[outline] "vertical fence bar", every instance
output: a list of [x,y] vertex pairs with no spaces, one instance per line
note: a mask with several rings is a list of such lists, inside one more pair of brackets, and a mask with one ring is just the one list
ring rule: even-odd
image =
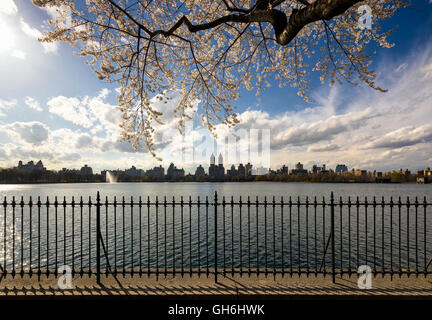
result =
[[57,196],[56,195],[54,203],[55,211],[55,268],[54,273],[56,277],[58,273],[58,208],[57,210],[58,206]]
[[268,269],[267,246],[267,200],[265,195],[264,200],[264,226],[265,244],[265,276],[266,278],[268,273]]
[[[150,250],[150,198],[148,195],[147,200],[147,274],[149,278],[150,276],[151,265]],[[174,212],[173,214],[173,229],[174,227]]]
[[[232,272],[232,276],[234,276],[234,211],[234,203],[233,196],[231,196],[231,262]],[[241,196],[240,198],[240,227],[241,225]],[[240,245],[240,260],[241,262],[241,247]],[[242,263],[240,262],[240,268],[242,268]],[[241,238],[241,232],[240,233],[240,240]],[[240,230],[241,231],[241,227]]]
[[[84,205],[82,196],[81,195],[79,204],[80,208],[80,275],[82,278],[83,274],[83,233],[83,205]],[[48,223],[47,224],[48,226]]]
[[158,196],[156,196],[155,210],[155,214],[156,226],[155,225],[156,231],[156,280],[160,279],[159,278],[159,205]]
[[30,278],[32,275],[32,207],[33,205],[32,198],[30,195],[29,208],[29,243],[30,248],[29,257],[29,270]]
[[305,217],[306,223],[306,271],[308,277],[310,272],[309,267],[310,269],[309,262],[309,220],[309,199],[307,195],[306,200],[306,219]]
[[374,269],[373,267],[374,273],[375,275],[376,273],[376,198],[374,195],[373,200],[373,263]]
[[[12,276],[14,279],[16,270],[15,269],[15,225],[15,208],[16,204],[15,200],[15,196],[13,196],[12,201]],[[48,252],[48,245],[48,241],[47,244],[47,252]],[[48,211],[48,203],[47,205],[47,213]],[[48,202],[48,197],[47,199],[47,204]],[[48,262],[48,258],[47,258],[47,263]],[[48,253],[47,256],[48,257]]]
[[167,258],[167,203],[166,196],[164,196],[164,275],[166,279],[168,273]]
[[273,229],[273,275],[275,281],[276,275],[276,246],[275,231],[276,233],[275,226],[275,196],[273,196],[272,203],[272,211]]
[[[40,196],[38,196],[37,206],[38,208],[38,280],[40,280],[41,272],[41,240],[40,242],[41,236],[41,232],[40,234],[41,228],[40,218],[41,216],[40,211],[41,205]],[[5,254],[6,252],[6,245],[5,247]],[[5,267],[6,269],[6,265],[5,263]],[[6,224],[6,219],[5,221]],[[4,217],[6,218],[6,216]]]
[[89,195],[89,200],[88,205],[89,209],[88,224],[89,237],[88,240],[88,252],[89,274],[90,276],[92,272],[91,269],[91,209],[92,205],[91,198]]
[[424,242],[423,240],[424,248],[424,276],[426,277],[428,273],[427,272],[427,239],[426,235],[427,229],[426,208],[427,206],[426,197],[425,195],[423,203],[424,215],[424,224],[423,222],[424,228]]
[[66,260],[66,198],[64,195],[63,206],[63,264],[66,265],[67,265]]
[[343,225],[343,205],[342,196],[340,196],[339,204],[340,216],[339,226],[340,230],[339,235],[340,233],[340,274],[342,278],[344,270],[343,267],[343,231],[342,233]]
[[100,274],[101,276],[101,270],[100,259],[101,261],[100,250],[101,233],[100,224],[100,194],[98,190],[96,200],[96,233],[97,231],[96,240],[96,254],[97,264],[96,269],[97,284],[101,285]]
[[114,196],[114,204],[113,202],[114,208],[114,274],[117,275],[117,205],[116,196]]
[[197,232],[198,236],[197,241],[197,246],[198,252],[197,250],[198,256],[198,275],[200,278],[201,272],[201,239],[200,228],[201,224],[200,217],[200,198],[198,195],[197,202],[197,217],[198,221],[197,226]]
[[390,200],[390,267],[391,277],[393,277],[393,197],[391,197]]
[[384,195],[382,198],[382,220],[382,245],[382,275],[384,278],[385,272],[385,220],[384,207],[385,209]]
[[222,199],[222,218],[223,236],[223,272],[224,278],[226,275],[226,233],[225,226],[226,222],[225,203],[225,196],[223,196]]
[[317,204],[318,206],[316,196],[314,196],[314,251],[315,269],[315,276],[319,275],[318,274],[318,265],[317,248]]
[[322,213],[323,231],[323,240],[323,261],[322,266],[323,264],[323,270],[324,278],[326,275],[326,256],[328,244],[328,242],[326,246],[326,232],[325,213],[326,205],[325,201],[325,197],[323,195],[322,204]]
[[331,209],[331,233],[332,233],[331,237],[332,255],[331,259],[332,263],[332,282],[335,283],[335,275],[336,277],[335,268],[335,233],[334,214],[334,195],[332,191],[331,193],[331,197],[330,201]]
[[[7,223],[7,202],[6,197],[5,195],[3,204],[4,210],[4,228],[3,232],[4,242],[4,263],[3,261],[4,268],[4,272],[6,276],[7,272],[7,227],[6,229]],[[40,262],[39,264],[39,271],[40,269]],[[40,250],[40,245],[39,248]]]
[[20,274],[22,278],[24,274],[24,203],[23,196],[21,196],[20,206],[21,208],[21,269]]
[[[150,277],[150,196],[147,196],[147,277]],[[174,225],[174,217],[173,219],[173,227]]]
[[356,200],[356,244],[357,250],[356,254],[357,262],[357,267],[360,266],[360,250],[359,227],[360,222],[359,221],[359,206],[360,206],[359,202],[359,198],[357,195]]
[[125,198],[126,197],[122,196],[122,248],[122,265],[123,277],[125,277],[126,267],[126,256],[125,241],[126,243],[125,234]]
[[251,228],[250,209],[250,196],[248,196],[247,201],[248,219],[248,272],[249,278],[251,275]]
[[416,195],[415,202],[415,252],[416,269],[416,274],[417,278],[419,274],[419,270],[418,265],[419,267],[418,260],[418,207],[419,205],[418,198]]
[[209,205],[208,196],[206,196],[206,202],[205,200],[206,210],[206,273],[207,279],[209,276],[209,236],[208,211]]
[[348,198],[348,270],[349,276],[350,278],[352,273],[351,264],[351,204],[350,195]]
[[[147,200],[147,276],[150,277],[151,262],[150,253],[150,198],[148,195]],[[174,219],[173,221],[173,227],[174,225]]]
[[368,210],[367,212],[368,204],[367,197],[365,197],[365,265],[368,265]]
[[173,255],[172,262],[172,269],[173,277],[177,276],[176,275],[175,261],[176,257],[175,252],[176,254],[175,247],[175,198],[173,195],[172,204],[172,219],[173,223],[172,228],[172,257]]
[[189,273],[191,277],[192,275],[192,211],[192,199],[190,195],[189,198],[189,270],[190,268]]
[[109,270],[108,267],[108,253],[110,252],[109,249],[109,236],[108,232],[109,218],[108,209],[109,205],[108,200],[108,196],[106,196],[105,201],[105,239],[106,255],[106,259],[105,276],[108,277]]
[[181,208],[181,213],[180,217],[181,217],[180,225],[181,229],[181,276],[183,279],[184,273],[184,228],[183,211],[183,207],[184,203],[183,200],[183,196],[181,196],[181,200],[180,204]]
[[282,273],[282,277],[284,277],[284,273],[285,269],[284,264],[284,235],[283,230],[284,226],[283,221],[284,223],[284,205],[283,196],[281,196],[281,235],[281,261]]
[[293,272],[293,268],[292,249],[292,199],[290,195],[289,200],[289,244],[290,242],[289,247],[290,265],[290,275],[292,278]]
[[256,271],[257,277],[259,274],[259,235],[259,221],[258,208],[259,204],[258,200],[258,196],[256,196],[256,213],[255,211],[256,217],[256,262]]
[[409,234],[410,221],[409,217],[410,213],[410,201],[408,196],[406,206],[407,206],[406,210],[407,216],[407,269],[408,277],[410,274],[410,232]]
[[71,204],[72,208],[72,276],[76,275],[75,274],[75,253],[74,255],[75,247],[75,205],[74,196],[72,196],[72,200]]
[[398,252],[399,270],[399,276],[401,276],[402,272],[402,244],[401,225],[401,209],[402,205],[401,198],[399,195],[398,204]]
[[143,273],[142,262],[142,198],[143,197],[139,196],[139,275],[141,279]]
[[[240,274],[241,278],[243,274],[243,261],[242,257],[243,253],[242,248],[243,247],[242,240],[243,236],[242,231],[242,200],[240,195],[239,209],[240,235],[240,240],[239,244],[240,246],[239,254]],[[234,223],[233,206],[232,209],[232,217],[231,221],[232,227],[232,262],[234,266],[234,229],[233,225]],[[233,197],[231,200],[232,200],[233,203]],[[233,270],[234,272],[234,268],[233,266]]]
[[300,198],[298,195],[297,204],[297,237],[298,235],[297,242],[297,250],[298,268],[298,273],[300,276],[301,268],[301,235],[300,218],[301,220],[300,211]]
[[217,199],[217,191],[215,191],[214,198],[214,265],[215,279],[215,283],[217,283],[218,270],[217,249],[217,204],[218,206]]
[[131,238],[130,242],[131,248],[131,256],[130,260],[131,268],[131,275],[133,278],[134,272],[134,235],[133,231],[134,227],[133,218],[133,211],[134,205],[133,200],[133,196],[131,196],[130,201],[130,234]]

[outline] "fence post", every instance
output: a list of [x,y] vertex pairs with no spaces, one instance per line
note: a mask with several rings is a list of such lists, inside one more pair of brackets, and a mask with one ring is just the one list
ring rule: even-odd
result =
[[97,278],[97,284],[101,285],[100,276],[101,274],[100,265],[101,260],[100,249],[101,232],[100,227],[100,205],[101,207],[100,198],[100,194],[98,190],[97,194],[96,211],[96,228],[97,232],[96,239],[96,244],[97,264],[96,276]]
[[331,211],[331,240],[332,254],[331,258],[332,268],[332,282],[335,283],[335,233],[334,214],[334,194],[332,190],[331,195],[330,203]]
[[217,254],[217,238],[218,240],[217,231],[217,191],[215,191],[214,198],[214,265],[215,271],[214,269],[215,275],[215,283],[217,283],[217,278],[218,274],[217,267],[218,269]]

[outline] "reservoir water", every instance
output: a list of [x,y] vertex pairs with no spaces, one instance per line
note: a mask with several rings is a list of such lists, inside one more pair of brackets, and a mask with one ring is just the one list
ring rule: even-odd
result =
[[[232,268],[318,268],[323,264],[328,267],[330,256],[324,254],[330,232],[330,192],[335,192],[335,225],[336,259],[339,269],[355,268],[366,263],[377,269],[422,269],[432,255],[432,215],[431,211],[432,185],[398,184],[268,183],[264,182],[224,183],[116,183],[0,185],[0,194],[9,204],[0,211],[0,262],[7,270],[37,268],[53,269],[65,264],[77,269],[94,268],[96,247],[95,208],[88,205],[89,197],[94,205],[98,190],[101,196],[101,231],[111,268],[205,268],[214,266],[214,207],[205,205],[206,197],[211,204],[217,191],[219,202],[226,201],[227,205],[218,207],[217,226],[218,267]],[[73,196],[76,205],[63,207],[61,201],[71,202]],[[370,205],[356,207],[357,196],[362,204],[367,200]],[[394,206],[380,206],[383,198],[387,204],[392,198]],[[338,207],[341,199],[345,203],[349,201],[354,205]],[[276,203],[284,202],[284,206],[272,206],[273,196]],[[10,205],[13,195],[18,204],[14,207]],[[26,204],[22,209],[19,204],[22,196]],[[27,205],[31,196],[34,204],[31,208]],[[34,205],[40,196],[42,206]],[[57,208],[53,205],[56,197],[59,202]],[[106,267],[106,259],[102,259],[102,266]],[[230,206],[231,196],[236,205]],[[78,206],[82,196],[84,205]],[[399,196],[403,205],[398,207]],[[311,205],[305,207],[306,198]],[[293,204],[287,207],[290,197]],[[189,196],[194,205],[189,206]],[[142,206],[137,205],[141,196]],[[251,202],[247,207],[248,195]],[[117,205],[112,206],[115,197]],[[46,206],[47,196],[50,206]],[[134,206],[130,206],[132,196]],[[298,199],[302,205],[296,206]],[[171,205],[174,196],[175,206]],[[318,205],[314,206],[315,196]],[[195,205],[199,198],[200,206]],[[242,206],[237,205],[241,198]],[[257,196],[260,204],[256,206]],[[406,205],[408,196],[410,205]],[[181,207],[181,196],[184,202]]]

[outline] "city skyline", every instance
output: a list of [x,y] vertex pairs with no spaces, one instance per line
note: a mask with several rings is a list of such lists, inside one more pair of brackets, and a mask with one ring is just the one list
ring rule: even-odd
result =
[[336,173],[351,173],[359,175],[363,175],[373,173],[379,176],[394,172],[398,172],[407,175],[413,174],[420,175],[422,171],[426,176],[430,175],[430,167],[426,167],[418,170],[411,170],[408,168],[395,168],[385,171],[371,170],[367,170],[360,168],[350,167],[339,162],[333,169],[325,164],[314,164],[308,169],[303,163],[298,162],[292,167],[285,164],[279,167],[271,168],[257,167],[252,163],[226,164],[224,166],[222,154],[218,155],[218,163],[216,164],[214,155],[212,153],[207,166],[202,166],[206,164],[198,164],[195,170],[186,171],[182,168],[177,168],[175,163],[171,162],[165,172],[165,166],[161,165],[148,168],[140,168],[133,165],[129,168],[105,169],[98,171],[93,171],[92,165],[84,164],[80,169],[63,167],[61,170],[54,170],[44,167],[42,159],[36,162],[32,160],[27,162],[20,160],[17,166],[9,168],[0,168],[1,169],[18,169],[24,171],[41,170],[39,171],[78,172],[83,175],[101,174],[104,176],[107,172],[116,173],[124,173],[131,176],[138,176],[145,175],[157,177],[165,177],[172,179],[189,175],[199,176],[204,175],[215,178],[223,178],[223,176],[280,174],[282,175]]

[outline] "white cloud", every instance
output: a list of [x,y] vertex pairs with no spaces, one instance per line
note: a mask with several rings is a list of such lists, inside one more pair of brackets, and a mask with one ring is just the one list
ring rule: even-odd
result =
[[48,139],[49,131],[48,127],[44,124],[40,122],[35,121],[33,122],[15,122],[7,125],[6,128],[12,132],[17,134],[21,140],[27,143],[34,145],[40,145]]
[[99,132],[103,132],[111,137],[119,138],[120,130],[119,126],[121,122],[121,111],[115,106],[110,104],[105,101],[109,93],[109,89],[103,89],[94,97],[85,96],[81,98],[73,97],[58,96],[50,99],[47,104],[50,112],[62,118],[75,124],[91,130],[93,135]]
[[9,100],[5,100],[0,98],[0,117],[2,117],[6,115],[1,111],[6,111],[16,106],[17,104],[17,100],[15,99]]
[[383,136],[376,139],[371,142],[364,147],[367,148],[400,148],[428,142],[432,142],[432,125],[427,124],[418,127],[410,126],[401,128],[388,133]]
[[93,141],[92,137],[88,134],[83,134],[79,136],[76,142],[76,146],[78,149],[82,149],[91,147],[93,145]]
[[352,131],[366,125],[367,120],[377,116],[376,112],[373,111],[371,107],[359,112],[351,112],[341,115],[334,115],[326,119],[317,121],[309,124],[306,123],[299,126],[289,127],[276,134],[272,140],[272,148],[277,149],[289,146],[307,146],[322,141],[330,141],[336,136],[345,132]]
[[14,57],[18,58],[22,60],[25,60],[27,55],[24,51],[18,49],[14,49],[11,54]]
[[42,107],[41,107],[39,102],[33,98],[28,96],[27,96],[25,100],[25,104],[29,107],[37,111],[43,111]]
[[428,79],[432,78],[432,59],[431,59],[428,64],[421,68],[421,72],[423,73],[424,77],[424,79]]
[[18,11],[17,7],[13,0],[1,0],[0,3],[0,13],[3,13],[7,15],[15,15]]
[[340,146],[336,144],[326,144],[328,145],[324,145],[320,146],[321,145],[316,146],[312,146],[308,147],[307,152],[323,152],[339,150],[340,148]]
[[4,19],[0,18],[0,41],[1,45],[0,48],[0,53],[9,52],[14,48],[15,42],[15,36],[11,27],[6,21],[6,19]]
[[63,96],[58,96],[49,100],[47,103],[50,112],[60,117],[77,125],[82,126],[86,128],[90,128],[93,124],[95,120],[93,116],[88,109],[85,103],[83,103],[77,98],[70,98]]
[[7,158],[7,154],[5,150],[1,148],[0,149],[0,159],[5,159]]
[[[40,31],[36,28],[31,27],[30,25],[25,22],[23,18],[20,18],[20,25],[21,29],[25,34],[31,38],[38,40],[38,39],[43,37],[43,35],[41,31]],[[58,47],[57,43],[53,42],[40,42],[43,47],[45,53],[57,53],[58,49]]]

